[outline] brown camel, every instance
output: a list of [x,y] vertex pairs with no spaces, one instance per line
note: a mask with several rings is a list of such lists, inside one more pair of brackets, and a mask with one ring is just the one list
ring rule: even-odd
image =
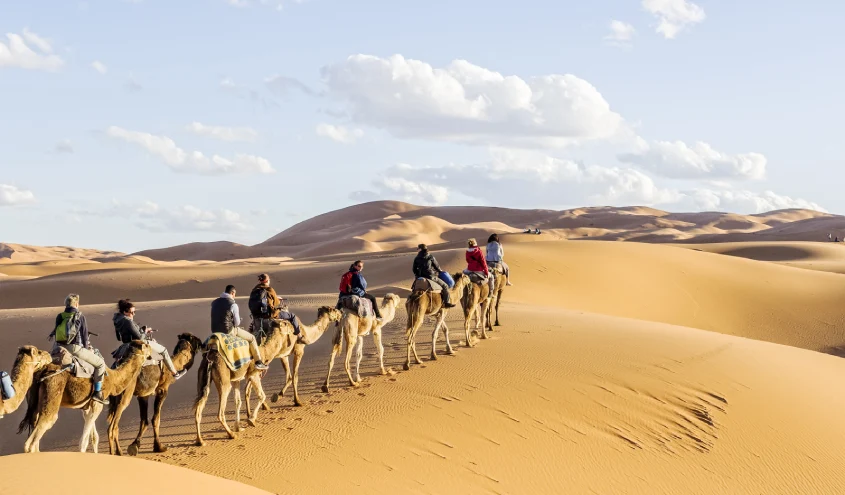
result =
[[0,396],[0,418],[17,410],[23,402],[34,380],[34,377],[38,376],[40,371],[52,363],[52,359],[50,353],[40,350],[33,346],[28,345],[19,348],[11,373],[12,386],[15,393],[14,397],[4,401]]
[[[220,399],[218,413],[218,418],[230,439],[236,438],[235,432],[240,431],[240,416],[241,400],[239,382],[247,380],[245,394],[247,402],[247,423],[255,427],[258,414],[266,398],[260,379],[262,370],[255,370],[254,360],[237,371],[231,371],[220,354],[213,348],[204,352],[198,378],[198,394],[194,407],[197,436],[196,445],[201,446],[205,445],[201,432],[202,412],[208,399],[211,381],[215,384]],[[268,364],[277,357],[281,357],[287,373],[290,375],[287,357],[293,349],[295,353],[294,392],[297,399],[297,372],[305,346],[320,337],[331,321],[339,320],[340,312],[330,307],[320,307],[317,322],[312,326],[300,325],[301,333],[298,337],[293,334],[293,327],[289,322],[282,320],[273,320],[270,330],[265,340],[259,348],[264,359]],[[237,384],[234,388],[235,412],[235,431],[230,429],[226,420],[225,411],[233,383]],[[249,405],[251,388],[257,389],[260,401],[253,412]],[[321,326],[320,335],[315,335]],[[299,342],[308,339],[306,343]]]
[[[168,451],[166,446],[162,445],[160,439],[160,424],[162,407],[170,387],[176,380],[170,372],[162,372],[162,365],[158,366],[144,366],[138,377],[134,391],[134,395],[138,400],[140,415],[140,429],[134,442],[129,445],[127,453],[132,456],[137,455],[144,434],[149,425],[148,414],[149,397],[155,394],[154,410],[152,419],[154,438],[154,452],[161,453]],[[171,356],[174,366],[178,371],[191,369],[195,356],[202,346],[202,341],[197,337],[189,333],[179,334],[177,344]],[[125,409],[124,401],[131,401],[131,395],[123,394],[110,401],[108,420],[110,425],[114,420],[115,413],[121,408]],[[117,436],[118,430],[116,426],[113,433]]]
[[[466,336],[466,343],[467,347],[475,347],[472,338],[472,333],[478,333],[479,328],[481,330],[480,339],[487,339],[487,325],[486,318],[490,301],[490,285],[485,281],[484,283],[469,283],[464,290],[463,296],[461,299],[461,305],[464,313],[465,321],[464,325]],[[470,329],[473,318],[476,318],[476,326],[474,330]]]
[[[30,392],[30,397],[36,395],[33,391],[37,390],[37,400],[29,401],[26,416],[22,422],[19,432],[29,428],[31,432],[25,443],[25,453],[39,452],[41,438],[55,424],[60,408],[82,409],[84,422],[83,432],[80,441],[80,452],[86,452],[89,440],[93,442],[93,451],[97,453],[99,437],[95,422],[103,408],[101,403],[91,400],[93,393],[93,384],[89,378],[77,378],[66,372],[50,375],[50,373],[60,370],[60,366],[51,364],[44,371],[45,377],[37,388],[33,387]],[[142,341],[136,340],[131,342],[130,352],[116,369],[109,370],[103,381],[103,395],[107,397],[127,392],[132,394],[144,361],[150,357],[150,347]],[[115,454],[116,446],[110,441],[110,452]]]
[[[416,333],[422,325],[426,316],[432,316],[436,319],[432,337],[432,349],[430,359],[437,360],[436,345],[439,329],[443,326],[447,354],[454,354],[449,338],[449,330],[445,320],[448,310],[442,306],[442,299],[439,292],[417,291],[410,294],[406,302],[408,321],[406,330],[407,346],[407,358],[404,366],[404,370],[410,370],[411,354],[413,354],[416,364],[422,364],[416,352],[415,343]],[[461,272],[454,274],[455,284],[449,291],[451,301],[457,300],[463,293],[465,288],[470,282],[469,277]]]
[[495,321],[495,326],[500,326],[499,317],[499,307],[504,289],[507,286],[508,278],[504,273],[496,273],[495,284],[490,302],[487,309],[487,315],[486,319],[487,323],[488,331],[492,331],[492,322]]
[[[321,391],[328,393],[329,389],[329,382],[335,358],[342,348],[343,339],[348,347],[345,362],[345,369],[351,385],[355,387],[359,386],[361,381],[360,374],[360,365],[363,355],[363,337],[372,332],[378,355],[381,374],[386,376],[388,372],[384,366],[384,348],[382,342],[382,329],[395,318],[397,308],[401,300],[396,294],[386,294],[383,299],[381,307],[382,322],[377,321],[374,315],[363,318],[347,309],[343,309],[343,316],[338,326],[333,342],[333,347],[329,361],[327,377]],[[354,379],[351,371],[350,362],[357,343],[357,359]]]

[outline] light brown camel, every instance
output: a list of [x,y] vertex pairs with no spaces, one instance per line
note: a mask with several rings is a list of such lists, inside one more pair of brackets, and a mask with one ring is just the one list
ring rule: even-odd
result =
[[[449,330],[445,320],[448,310],[442,306],[442,299],[440,293],[424,291],[416,291],[409,295],[405,304],[408,317],[408,321],[406,329],[407,347],[407,358],[404,366],[404,370],[410,370],[412,352],[416,364],[422,364],[415,349],[415,341],[416,333],[422,325],[426,316],[433,316],[436,321],[432,335],[432,349],[430,359],[437,360],[436,345],[439,329],[443,326],[447,354],[454,354],[449,338]],[[460,272],[453,275],[456,284],[449,291],[451,301],[457,300],[463,293],[465,288],[470,282],[468,276]]]
[[34,377],[38,376],[40,371],[52,363],[52,359],[50,353],[40,350],[33,346],[28,345],[20,347],[16,356],[10,377],[12,382],[12,386],[15,393],[14,397],[4,401],[0,396],[0,418],[17,410],[23,402],[33,383]]
[[[469,283],[464,290],[463,296],[461,302],[465,320],[464,324],[466,336],[466,343],[467,347],[475,347],[472,338],[472,333],[477,333],[480,328],[480,339],[488,339],[486,318],[490,301],[490,287],[487,281],[480,283]],[[477,320],[475,330],[471,330],[473,317]]]
[[[397,308],[401,300],[396,294],[386,294],[383,299],[381,307],[382,322],[377,321],[374,315],[363,318],[347,309],[343,309],[343,314],[334,337],[332,350],[328,366],[328,373],[322,391],[328,393],[330,378],[335,358],[342,348],[343,341],[345,340],[347,348],[345,367],[351,386],[356,387],[360,385],[360,365],[363,355],[364,336],[372,332],[378,355],[381,375],[387,375],[388,371],[384,368],[384,348],[382,342],[382,329],[395,318]],[[353,379],[350,362],[357,343],[355,375]]]
[[[89,440],[93,442],[93,451],[97,453],[99,436],[96,430],[96,420],[103,408],[102,404],[92,400],[93,386],[91,379],[71,376],[69,372],[62,372],[51,376],[48,374],[62,369],[57,365],[49,365],[43,372],[45,377],[37,388],[32,386],[29,396],[33,397],[37,395],[37,399],[29,402],[26,416],[20,426],[19,433],[25,429],[32,430],[24,445],[25,453],[39,452],[41,438],[55,424],[60,408],[82,409],[84,422],[83,432],[80,441],[80,452],[86,452]],[[131,394],[133,390],[144,361],[150,357],[150,347],[142,341],[136,340],[131,342],[130,352],[117,368],[108,370],[103,382],[102,394],[106,397],[126,392]],[[110,443],[110,452],[115,454],[115,446]]]
[[[154,409],[152,418],[154,438],[154,452],[159,453],[167,452],[167,448],[160,442],[160,424],[162,407],[170,387],[176,380],[170,372],[162,372],[162,365],[158,366],[144,366],[139,375],[135,386],[134,393],[139,405],[140,419],[140,427],[137,437],[128,447],[127,453],[132,456],[136,456],[140,448],[143,436],[150,423],[148,419],[148,405],[150,396],[155,395]],[[191,369],[196,354],[202,346],[202,341],[197,337],[189,333],[183,333],[178,336],[178,341],[172,354],[172,362],[178,371]],[[124,401],[131,401],[132,395],[122,394],[110,401],[108,419],[110,426],[114,419],[115,414],[120,408],[125,409]],[[114,432],[116,443],[118,431],[117,427],[113,430],[109,430],[110,434]]]
[[[241,400],[239,382],[247,380],[245,394],[247,402],[247,422],[254,427],[258,414],[266,398],[260,379],[262,370],[255,370],[254,360],[237,371],[231,371],[220,354],[214,349],[210,349],[203,353],[203,359],[199,368],[198,385],[198,395],[194,405],[195,421],[197,434],[196,445],[201,446],[205,445],[201,432],[202,412],[208,399],[211,381],[215,384],[220,399],[218,413],[218,418],[230,439],[236,438],[235,432],[240,432],[240,416]],[[263,343],[259,347],[266,363],[270,363],[275,357],[280,357],[288,375],[290,375],[289,365],[287,358],[291,351],[295,352],[294,389],[295,396],[298,402],[297,387],[298,369],[305,345],[314,342],[324,333],[330,322],[340,320],[340,311],[327,307],[320,307],[318,311],[317,321],[313,326],[300,325],[301,333],[298,337],[293,334],[293,327],[289,322],[282,320],[273,320],[270,330]],[[235,431],[229,428],[224,414],[233,383],[235,383],[234,391],[235,407]],[[253,412],[250,407],[249,402],[252,387],[258,391],[259,402]]]
[[507,286],[508,278],[504,273],[496,273],[495,284],[490,302],[489,301],[486,320],[488,324],[488,331],[492,331],[492,322],[495,321],[495,326],[500,326],[499,317],[499,307],[504,289]]

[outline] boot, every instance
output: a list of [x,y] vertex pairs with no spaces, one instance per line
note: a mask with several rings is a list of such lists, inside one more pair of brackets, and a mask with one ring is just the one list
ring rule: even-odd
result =
[[258,370],[267,370],[268,368],[268,366],[261,360],[256,360],[255,363],[255,368]]
[[102,381],[94,383],[94,393],[91,399],[104,405],[108,405],[108,398],[104,397],[102,390]]
[[449,291],[445,289],[441,291],[442,302],[444,308],[452,308],[456,306],[450,302],[450,295]]
[[183,369],[183,370],[177,372],[173,374],[173,376],[175,380],[179,380],[182,377],[187,373],[187,370]]

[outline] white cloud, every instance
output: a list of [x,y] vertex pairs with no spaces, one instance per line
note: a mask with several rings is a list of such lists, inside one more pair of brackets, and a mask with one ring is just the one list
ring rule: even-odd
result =
[[258,132],[254,129],[247,127],[235,127],[213,126],[205,125],[198,122],[193,122],[187,126],[187,130],[197,135],[210,137],[219,140],[229,142],[236,142],[240,141],[247,142],[254,142],[258,136]]
[[414,182],[401,177],[386,177],[377,180],[373,183],[384,192],[389,191],[390,196],[395,199],[411,203],[429,205],[437,205],[445,203],[448,198],[448,188],[423,182]]
[[73,143],[68,139],[64,139],[55,144],[54,151],[57,153],[73,153],[74,151]]
[[139,203],[127,203],[114,199],[107,206],[88,208],[76,208],[71,211],[76,215],[125,218],[132,221],[140,228],[153,232],[207,232],[228,233],[252,230],[252,226],[239,214],[228,209],[206,210],[190,205],[166,207],[151,201],[143,201]]
[[611,33],[604,38],[612,44],[616,46],[630,46],[630,42],[636,34],[636,30],[631,24],[616,20],[612,20],[609,26]]
[[165,136],[159,136],[147,133],[127,130],[116,126],[110,126],[106,132],[109,137],[122,140],[142,147],[165,162],[171,169],[177,172],[204,175],[241,174],[252,173],[268,174],[275,172],[270,162],[263,157],[243,154],[237,154],[232,160],[216,155],[209,157],[198,151],[187,152],[177,146],[173,140]]
[[317,135],[326,137],[340,143],[347,144],[353,144],[365,134],[362,129],[350,129],[343,126],[337,126],[329,124],[321,123],[316,128]]
[[525,80],[516,76],[505,76],[462,60],[455,60],[445,68],[435,68],[424,62],[395,55],[387,59],[360,54],[321,69],[330,94],[340,100],[346,108],[346,112],[355,122],[385,129],[397,137],[426,138],[471,144],[486,144],[516,146],[563,146],[578,142],[613,137],[624,123],[622,117],[613,111],[600,93],[588,82],[573,75],[551,75],[535,77]]
[[656,28],[656,32],[662,35],[667,39],[673,39],[683,30],[689,26],[703,22],[706,17],[705,11],[699,6],[687,0],[642,0],[642,5],[646,10],[657,18],[659,22]]
[[35,202],[35,196],[31,191],[23,190],[11,185],[4,184],[0,184],[0,206],[12,206],[17,205],[30,204]]
[[101,74],[106,74],[108,71],[107,67],[101,62],[95,60],[95,61],[91,63],[91,67],[96,71]]
[[824,208],[816,203],[802,199],[777,194],[771,191],[757,193],[745,190],[725,190],[698,189],[685,193],[686,198],[681,204],[690,205],[693,209],[708,211],[723,211],[741,213],[761,213],[775,210],[796,208],[816,210],[822,212],[827,212]]
[[[6,33],[7,43],[0,42],[0,67],[15,67],[24,69],[35,70],[56,71],[64,65],[64,61],[58,56],[53,54],[51,42],[24,28],[23,36],[12,33]],[[31,48],[30,45],[36,49]]]
[[766,176],[767,159],[764,155],[757,153],[744,153],[732,155],[715,150],[707,143],[697,142],[690,146],[680,141],[659,141],[649,144],[640,139],[638,145],[639,149],[632,153],[619,154],[620,161],[637,165],[665,177],[681,179],[762,179]]

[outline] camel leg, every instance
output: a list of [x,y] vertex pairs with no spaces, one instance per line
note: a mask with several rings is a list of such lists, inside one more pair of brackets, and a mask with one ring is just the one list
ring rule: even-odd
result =
[[500,291],[496,299],[495,310],[495,326],[500,326],[499,317],[499,304],[500,306],[502,292]]
[[453,349],[451,345],[448,325],[445,320],[445,315],[443,315],[441,322],[442,327],[445,341],[446,345],[446,353],[449,355],[455,355],[455,351]]
[[[260,380],[260,374],[255,374],[249,378],[251,384],[256,391],[259,399],[262,403],[266,400],[266,395],[263,389],[263,386]],[[247,421],[250,426],[255,427],[257,426],[257,417],[261,408],[256,407],[254,411],[253,415],[247,417]]]
[[217,385],[220,401],[218,411],[218,420],[219,420],[230,439],[235,439],[236,435],[230,428],[228,425],[225,412],[229,394],[231,392],[232,386],[231,382],[226,383],[218,383]]
[[304,353],[305,345],[303,344],[297,343],[294,348],[293,379],[292,377],[294,396],[294,404],[297,406],[302,406],[298,393],[298,377],[299,367],[301,363]]
[[94,422],[94,426],[91,431],[91,438],[93,453],[96,454],[98,453],[99,437],[99,435],[96,426],[96,422]]
[[351,358],[356,346],[359,339],[358,340],[357,331],[356,334],[346,334],[346,341],[347,349],[345,361],[345,370],[349,379],[351,386],[356,387],[360,385],[353,377],[351,371]]
[[489,302],[486,302],[482,304],[482,307],[478,310],[477,314],[481,324],[481,339],[488,339],[487,330],[487,314],[489,306]]
[[[246,417],[249,418],[252,416],[252,410],[250,402],[251,398],[252,390],[252,381],[247,377],[245,386],[244,397],[244,401],[246,405]],[[260,409],[261,402],[256,403],[256,409]]]
[[235,410],[235,419],[234,432],[241,432],[240,414],[242,405],[242,401],[240,387],[240,382],[233,383]]
[[385,375],[389,374],[384,365],[384,349],[382,341],[382,331],[380,327],[378,330],[373,330],[373,337],[374,341],[378,354],[380,371],[381,375]]
[[48,416],[45,414],[40,414],[32,432],[25,443],[25,453],[36,453],[40,452],[40,443],[41,439],[46,432],[54,426],[58,418],[58,409],[52,414]]
[[195,402],[194,406],[196,433],[197,435],[195,444],[198,446],[204,446],[205,442],[203,441],[201,431],[202,413],[207,402],[210,391],[211,367],[206,357],[204,356],[198,376],[198,396]]
[[360,366],[363,356],[363,351],[364,341],[363,337],[358,337],[358,344],[356,354],[355,379],[359,384],[361,383],[360,370]]
[[143,436],[149,424],[148,417],[148,397],[142,397],[138,396],[137,400],[139,407],[141,421],[138,434],[133,442],[128,446],[127,453],[131,456],[136,456],[139,452]]
[[336,332],[333,341],[333,345],[328,365],[328,370],[326,378],[321,390],[325,393],[329,393],[329,387],[331,372],[332,374],[333,365],[337,355],[339,354],[342,348],[342,330],[339,328]]
[[[92,403],[82,410],[84,424],[79,446],[79,452],[84,453],[87,451],[88,444],[92,439],[92,432],[96,427],[95,421],[100,411],[94,411],[93,400]],[[93,445],[96,453],[97,446]]]
[[471,328],[471,322],[473,315],[474,310],[475,312],[475,307],[472,307],[469,311],[465,318],[465,324],[466,346],[471,348],[475,346],[472,344]]
[[285,371],[285,383],[282,389],[279,393],[273,394],[271,401],[274,403],[278,401],[279,397],[284,395],[292,383],[292,377],[290,365],[289,361],[288,356],[279,357],[281,361]]
[[432,342],[430,360],[437,360],[436,345],[437,340],[441,323],[439,318],[435,323],[432,335]]
[[154,442],[154,452],[159,453],[163,453],[167,451],[167,447],[162,444],[160,440],[160,430],[161,414],[164,402],[168,394],[168,389],[164,388],[156,391],[156,396],[154,406],[153,422]]
[[[111,422],[109,424],[108,431],[110,450],[110,454],[121,456],[123,453],[119,443],[119,422],[123,412],[128,406],[132,399],[134,392],[134,387],[127,389],[121,396],[113,396],[111,400],[115,400],[117,397],[121,398]],[[102,404],[92,402],[96,408],[97,405],[101,411],[102,408]]]

